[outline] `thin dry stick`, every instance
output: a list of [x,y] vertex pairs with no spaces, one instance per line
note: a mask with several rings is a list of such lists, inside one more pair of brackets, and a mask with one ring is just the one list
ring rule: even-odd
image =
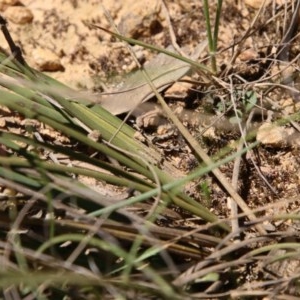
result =
[[[244,144],[247,148],[247,143],[245,139],[246,135],[247,128],[251,127],[250,126],[251,121],[253,117],[254,111],[252,110],[250,114],[246,123],[245,127],[243,128],[241,133],[242,137],[238,146],[237,151],[240,151]],[[229,198],[228,201],[228,205],[231,210],[231,217],[233,218],[232,222],[232,226],[237,230],[239,229],[238,221],[237,208],[235,204],[233,202],[231,198]],[[232,183],[233,187],[237,190],[238,189],[237,185],[241,159],[241,155],[235,160],[233,171],[232,179]],[[275,194],[277,194],[275,190],[267,180],[260,170],[253,158],[250,151],[250,159],[259,175],[266,184],[271,191]]]
[[176,51],[182,55],[182,56],[186,56],[185,55],[178,44],[177,43],[176,37],[172,24],[169,12],[164,0],[161,0],[161,3],[165,16],[168,26],[171,39],[172,45]]
[[[260,170],[256,163],[255,162],[250,152],[250,158],[257,172],[261,178],[266,184],[269,189],[275,194],[277,194],[277,192],[275,190],[267,180]],[[248,82],[243,79],[235,74],[231,76],[230,77],[230,82],[231,95],[233,95],[232,85],[233,87],[232,78],[234,76],[238,78],[238,79],[242,81],[246,84],[248,84]],[[250,124],[251,121],[254,113],[254,110],[252,110],[247,120],[245,130],[251,127]],[[243,137],[243,141],[245,146],[247,147],[247,142],[245,138],[246,134],[244,134]],[[240,130],[241,133],[242,131],[241,124],[239,124]],[[235,104],[234,106],[234,107],[236,111]],[[246,86],[245,84],[245,88],[246,90]],[[232,101],[234,101],[233,99]],[[234,105],[234,102],[233,103]]]
[[[185,285],[203,276],[209,268],[214,268],[219,269],[219,265],[208,266],[212,263],[218,261],[223,257],[240,249],[246,246],[251,242],[254,243],[263,242],[268,238],[264,237],[256,237],[249,240],[245,240],[238,243],[233,243],[223,248],[213,252],[207,257],[191,267],[174,280],[173,283],[174,285],[179,286]],[[238,260],[230,262],[234,265],[238,265],[242,262]]]
[[[243,44],[250,35],[251,32],[253,28],[255,23],[257,22],[258,18],[262,11],[266,3],[266,0],[264,0],[259,9],[252,22],[250,26],[247,30],[243,36],[239,41],[238,44],[238,48],[235,52],[229,64],[229,66],[232,66],[237,58],[241,52],[242,46]],[[227,75],[229,70],[228,68],[225,75]]]
[[[240,151],[244,144],[247,148],[246,133],[248,127],[249,129],[252,118],[253,118],[254,111],[253,109],[250,113],[245,126],[242,129],[242,125],[239,123],[240,130],[241,134],[241,138],[242,137],[238,146],[237,151]],[[237,190],[238,177],[240,166],[241,161],[241,157],[237,157],[235,161],[234,166],[232,178],[232,183],[233,187]],[[235,223],[233,219],[232,221],[232,226],[236,225],[236,229],[238,229],[237,208],[234,204],[232,200],[233,199],[228,199],[228,206],[232,209],[231,214],[232,217],[235,217],[236,222]],[[260,171],[253,158],[250,152],[250,158],[260,176],[272,192],[276,194],[276,192],[264,176]],[[236,110],[235,99],[232,97],[232,101],[235,112]],[[232,89],[233,85],[232,84],[232,79],[230,76],[231,88]],[[233,90],[231,90],[231,96],[232,94],[233,96]]]
[[[232,226],[233,232],[238,232],[239,230],[238,217],[237,219],[238,212],[237,203],[232,200],[234,199],[230,198],[229,197],[227,204],[231,211],[232,222]],[[241,160],[241,156],[239,156],[235,159],[232,177],[232,185],[233,187],[237,192],[238,188],[238,181],[240,166]],[[241,135],[241,139],[238,145],[237,151],[241,151],[245,143],[246,127],[242,129],[242,125],[239,121],[239,127]],[[237,113],[236,103],[235,103],[233,87],[232,77],[230,75],[230,90],[231,100],[236,116],[238,116]]]
[[[277,195],[277,193],[276,191],[268,181],[261,171],[259,167],[255,161],[253,157],[252,152],[250,152],[250,159],[258,174],[265,183],[267,186],[271,191],[275,195]],[[255,110],[252,110],[247,121],[246,125],[246,129],[250,127],[250,123],[253,117],[254,111]],[[247,143],[245,140],[245,145],[247,145]]]
[[[291,42],[299,24],[299,23],[300,1],[298,0],[294,11],[292,17],[291,21],[281,42],[282,47],[279,48],[278,55],[278,59],[282,61],[288,61],[289,59],[290,42]],[[286,13],[285,16],[287,15]]]
[[[238,213],[238,209],[237,204],[233,199],[229,197],[227,201],[228,208],[229,208],[231,212],[231,216],[232,220],[231,221],[232,227],[232,231],[237,233],[239,232],[239,228]],[[234,164],[233,172],[231,182],[233,187],[237,192],[238,188],[238,181],[240,166],[241,160],[241,156],[239,156],[235,159]],[[241,140],[240,141],[237,150],[237,151],[241,151],[243,147],[245,141]]]
[[[250,129],[250,124],[252,120],[255,110],[252,109],[247,120],[246,124],[244,128],[242,128],[242,124],[240,122],[238,123],[240,130],[242,138],[241,143],[242,141],[247,148],[246,134],[246,131],[249,127]],[[232,102],[234,104],[232,104],[237,117],[238,117],[237,112],[236,103],[235,105],[235,100],[233,97],[234,94],[233,89],[233,84],[232,77],[237,75],[233,75],[229,77],[230,81],[230,91]],[[259,170],[259,168],[256,168],[259,174],[269,187],[270,188],[272,192],[276,193],[275,191],[264,177]],[[254,165],[256,165],[251,155],[250,157]],[[246,83],[248,83],[246,81],[239,77],[239,79]]]
[[[250,83],[255,85],[256,88],[261,87],[264,92],[263,97],[264,95],[264,100],[268,101],[272,106],[273,107],[279,110],[283,109],[282,108],[279,104],[271,99],[268,95],[268,94],[272,89],[277,88],[286,89],[289,93],[293,94],[294,93],[299,93],[299,91],[292,87],[288,85],[285,85],[280,83],[264,82],[259,82],[262,80],[260,80]],[[298,131],[300,132],[300,127],[296,122],[291,119],[289,121],[292,126]],[[276,76],[282,72],[282,70],[274,74],[266,79],[270,79],[274,76]],[[283,115],[288,118],[289,114],[284,110]],[[243,81],[244,80],[236,75],[234,75],[238,78]],[[286,67],[291,66],[289,65],[293,63],[291,62],[286,66]],[[265,90],[267,86],[271,86],[265,91],[263,90]],[[297,56],[297,58],[300,57],[300,56]],[[247,84],[249,83],[244,83]]]
[[0,24],[2,32],[10,48],[11,52],[19,63],[23,65],[25,65],[26,64],[24,59],[22,55],[21,49],[15,44],[7,28],[7,22],[0,14]]
[[[222,73],[225,78],[227,74],[228,75],[230,68],[233,64],[238,56],[241,52],[242,45],[246,40],[246,39],[252,35],[260,29],[260,27],[254,28],[253,27],[262,11],[265,5],[265,0],[261,5],[260,9],[259,10],[255,16],[253,21],[250,26],[247,30],[245,34],[238,40],[232,43],[230,46],[226,47],[218,52],[218,53],[222,53],[229,50],[230,49],[234,49],[234,47],[238,46],[238,48],[233,55],[230,62],[227,67]],[[267,26],[282,13],[280,11],[267,20],[264,24],[264,26]]]

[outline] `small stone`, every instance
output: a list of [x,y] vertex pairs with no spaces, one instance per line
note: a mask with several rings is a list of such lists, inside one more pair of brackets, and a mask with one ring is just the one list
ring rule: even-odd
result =
[[160,124],[162,117],[160,112],[158,108],[155,107],[154,109],[142,114],[136,118],[136,124],[138,128],[144,128],[155,127],[159,125],[161,125]]
[[39,49],[34,49],[32,52],[32,59],[40,71],[47,71],[52,72],[59,71],[63,71],[64,69],[60,61],[60,58],[54,53],[48,49],[37,48]]
[[[244,3],[249,6],[255,9],[259,9],[264,1],[265,0],[245,0],[245,2]],[[284,4],[286,0],[277,0],[275,1],[277,5],[282,5]],[[265,2],[265,6],[269,5],[271,1],[269,0],[268,0]]]
[[141,132],[137,131],[134,133],[134,138],[139,141],[143,143],[145,143],[146,142],[146,138],[143,136]]
[[202,136],[210,140],[214,140],[214,141],[218,139],[218,137],[216,133],[216,129],[212,126],[211,126],[202,133]]
[[12,6],[16,5],[20,3],[19,0],[0,0],[0,5],[4,4],[2,5]]
[[6,126],[6,122],[5,118],[1,117],[3,118],[0,118],[0,128],[4,128]]
[[[255,9],[259,9],[262,4],[265,1],[263,0],[245,0],[245,4]],[[266,1],[266,5],[267,5],[269,1]]]
[[260,126],[257,132],[257,134],[256,139],[264,145],[276,147],[282,147],[286,145],[287,143],[287,139],[290,134],[284,129],[286,128],[270,123],[266,122]]
[[156,0],[148,1],[144,1],[128,0],[124,8],[120,13],[121,17],[121,20],[118,26],[120,31],[126,36],[137,38],[141,36],[148,36],[152,35],[152,31],[156,26],[158,31],[160,26],[159,13],[161,9],[160,1]]
[[25,24],[31,23],[33,19],[33,15],[31,11],[25,7],[21,6],[10,6],[5,10],[4,14],[7,19],[16,24],[22,25]]
[[[187,82],[175,82],[172,86],[165,91],[164,96],[170,98],[178,98],[183,99],[187,97],[189,92],[192,87],[192,84]],[[185,79],[184,77],[183,79]]]
[[248,49],[244,51],[237,57],[242,61],[248,61],[253,60],[258,58],[258,53],[253,49]]

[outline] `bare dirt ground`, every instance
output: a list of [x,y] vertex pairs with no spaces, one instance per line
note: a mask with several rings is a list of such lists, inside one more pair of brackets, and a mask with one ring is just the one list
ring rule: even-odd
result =
[[[146,1],[112,1],[108,0],[98,1],[55,0],[51,1],[23,0],[21,1],[0,1],[3,15],[9,23],[9,28],[16,43],[21,46],[26,60],[29,65],[40,70],[78,90],[86,90],[92,93],[110,89],[113,81],[120,75],[133,71],[137,66],[123,43],[100,30],[90,27],[90,23],[107,28],[112,28],[105,15],[105,8],[123,34],[164,48],[172,43],[172,35],[170,30],[174,30],[176,41],[180,47],[188,46],[193,48],[206,38],[205,23],[201,1],[183,0],[166,1],[166,11],[160,0]],[[228,0],[224,2],[220,24],[217,60],[220,71],[214,83],[202,83],[201,76],[193,75],[195,82],[186,89],[165,92],[171,106],[182,107],[190,111],[190,118],[184,120],[185,124],[206,149],[209,154],[215,154],[223,147],[240,136],[239,128],[226,121],[210,126],[211,130],[203,134],[204,129],[213,121],[213,117],[223,114],[220,108],[223,104],[230,112],[225,114],[229,120],[234,116],[231,105],[234,98],[245,122],[249,119],[250,114],[246,111],[241,99],[250,90],[256,91],[257,99],[257,110],[250,121],[252,129],[269,125],[265,121],[269,118],[273,121],[287,114],[291,114],[299,110],[298,94],[277,87],[267,92],[266,82],[275,84],[282,67],[282,62],[291,65],[293,74],[298,74],[297,57],[300,51],[298,31],[290,38],[287,58],[276,56],[294,10],[293,1],[269,1],[257,17],[261,1],[236,1]],[[252,210],[265,205],[271,205],[262,214],[269,217],[281,212],[299,212],[299,185],[300,181],[299,140],[298,123],[283,127],[274,127],[267,137],[261,137],[262,147],[248,154],[241,161],[237,189]],[[171,162],[184,173],[192,170],[197,162],[187,145],[182,145],[183,141],[176,131],[159,138],[167,132],[159,132],[159,126],[155,122],[149,127],[143,120],[139,130],[148,137],[156,137],[156,144]],[[228,216],[227,195],[213,179],[207,177],[190,186],[188,193],[203,202],[217,215]],[[299,234],[297,224],[290,222],[265,223],[268,232],[293,232],[293,236],[297,239]],[[148,60],[156,54],[137,46],[133,46],[141,64]],[[233,163],[220,168],[230,181],[233,174]],[[1,36],[1,46],[8,50],[6,43]],[[211,13],[214,14],[215,1],[211,1]],[[202,190],[206,185],[210,186],[206,195]],[[297,88],[297,79],[293,80],[293,88]]]

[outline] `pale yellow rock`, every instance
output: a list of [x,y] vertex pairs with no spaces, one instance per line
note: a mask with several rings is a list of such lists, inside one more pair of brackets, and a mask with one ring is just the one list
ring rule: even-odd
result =
[[290,134],[285,128],[271,123],[266,122],[260,126],[257,132],[257,134],[256,139],[264,145],[276,147],[281,147],[286,145],[288,140],[288,137]]
[[[164,92],[165,97],[174,98],[179,98],[183,99],[183,98],[187,97],[189,92],[192,87],[192,84],[187,82],[175,82],[172,86],[165,91],[165,94]],[[185,79],[189,79],[187,78],[182,78]]]
[[245,0],[245,4],[251,7],[256,9],[260,7],[263,1],[264,0]]
[[9,6],[13,6],[19,4],[19,0],[0,0],[0,5],[3,4]]
[[142,35],[148,36],[151,35],[151,29],[155,24],[155,23],[159,18],[159,13],[161,9],[161,4],[159,0],[144,1],[128,0],[120,12],[121,20],[118,26],[121,33],[127,36],[136,38]]
[[[244,3],[249,6],[253,8],[258,9],[260,8],[264,1],[265,0],[245,0]],[[277,0],[275,1],[277,5],[283,5],[285,0]],[[265,2],[265,6],[269,5],[271,1],[272,0],[266,0]]]
[[8,20],[16,24],[22,25],[23,24],[31,23],[33,19],[33,15],[31,11],[27,8],[22,6],[10,6],[5,10],[4,15]]
[[6,120],[4,118],[0,118],[0,128],[4,128],[6,125]]
[[48,49],[37,48],[32,51],[31,58],[34,63],[39,70],[42,71],[48,71],[52,72],[57,71],[61,71],[64,69],[60,61],[60,58],[54,53]]
[[256,59],[259,57],[258,53],[253,49],[248,49],[244,51],[237,57],[242,61],[248,61]]

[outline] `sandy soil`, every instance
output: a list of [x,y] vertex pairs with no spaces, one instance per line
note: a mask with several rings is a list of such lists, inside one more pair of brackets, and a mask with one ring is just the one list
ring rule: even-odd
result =
[[[155,26],[163,26],[163,20],[159,6],[159,1],[146,1],[146,3],[129,0],[121,1],[100,1],[65,1],[61,0],[47,1],[40,1],[24,0],[13,6],[3,6],[3,14],[9,22],[9,27],[16,42],[21,45],[26,59],[31,66],[43,71],[50,71],[52,76],[75,88],[91,90],[98,87],[99,81],[121,72],[129,71],[135,67],[128,53],[122,44],[100,30],[89,28],[88,24],[93,23],[107,28],[111,27],[105,16],[105,9],[123,33],[139,38],[143,36],[151,36]],[[162,35],[158,33],[154,39],[160,40]],[[1,45],[6,44],[1,36]],[[142,57],[144,51],[140,50],[140,54]]]

